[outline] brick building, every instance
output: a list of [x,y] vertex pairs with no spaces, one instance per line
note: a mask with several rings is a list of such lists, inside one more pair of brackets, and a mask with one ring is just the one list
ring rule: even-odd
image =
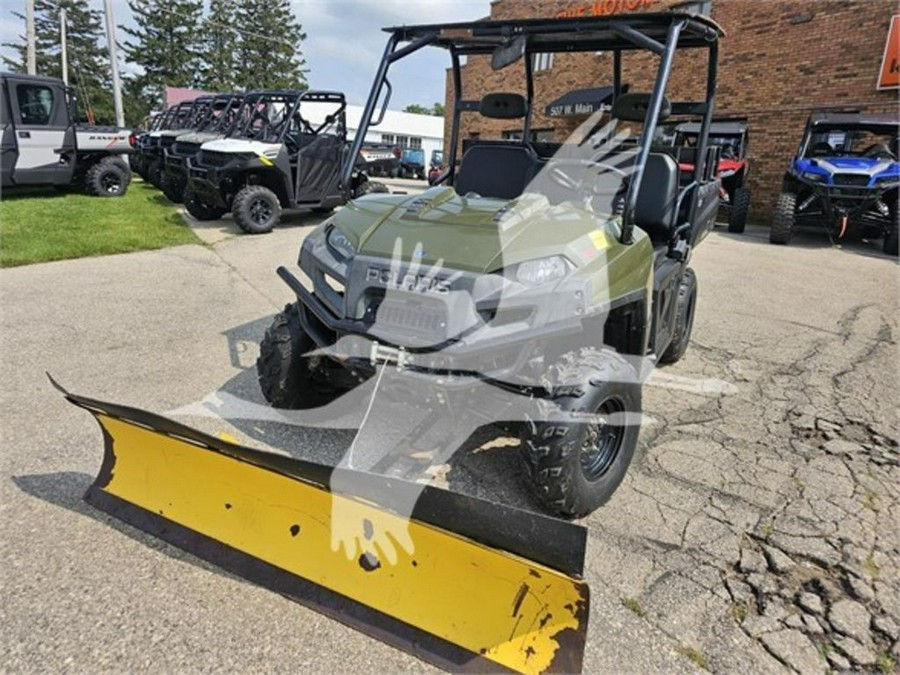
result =
[[[810,111],[851,108],[872,112],[898,112],[898,90],[879,90],[876,86],[892,15],[898,11],[894,0],[711,0],[711,15],[727,33],[721,44],[715,115],[747,117],[750,131],[752,212],[763,217],[771,213],[789,159],[796,150]],[[612,84],[612,55],[579,53],[534,57],[535,102],[532,129],[540,139],[563,141],[586,116],[548,116],[546,107],[567,93]],[[493,0],[491,19],[576,16],[628,11],[661,11],[678,0]],[[470,57],[462,69],[463,99],[478,99],[490,91],[524,91],[524,67],[520,63],[498,72],[490,70],[489,57]],[[670,98],[684,100],[702,96],[706,56],[687,50],[677,55],[668,91]],[[476,113],[462,113],[460,139],[510,136],[517,122],[483,118]],[[623,56],[623,80],[635,91],[650,91],[656,58],[643,52]],[[446,109],[452,109],[453,85],[449,70],[446,82]],[[449,146],[450,120],[445,121],[445,147]]]

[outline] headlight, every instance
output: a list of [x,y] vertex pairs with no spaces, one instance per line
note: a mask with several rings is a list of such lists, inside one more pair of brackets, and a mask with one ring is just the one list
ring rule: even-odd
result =
[[815,182],[827,182],[827,176],[822,174],[811,172],[805,172],[801,175],[804,179]]
[[896,183],[900,182],[900,175],[896,175],[892,176],[884,176],[876,178],[875,183],[877,185]]
[[516,272],[516,277],[519,282],[526,285],[534,286],[557,280],[562,278],[568,273],[568,267],[564,258],[560,256],[552,256],[524,262],[519,265]]
[[355,255],[355,249],[352,243],[348,237],[336,228],[332,227],[329,231],[326,238],[326,242],[330,249],[339,256],[342,260],[351,260]]

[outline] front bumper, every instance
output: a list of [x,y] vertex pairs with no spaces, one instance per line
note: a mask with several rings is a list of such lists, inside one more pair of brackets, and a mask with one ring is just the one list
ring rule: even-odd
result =
[[276,271],[297,296],[303,327],[326,355],[353,371],[372,372],[377,364],[389,364],[406,371],[450,378],[462,376],[535,384],[527,374],[529,362],[552,345],[564,352],[563,343],[583,344],[590,337],[601,347],[603,331],[588,336],[584,331],[585,321],[602,313],[589,307],[592,292],[590,280],[570,277],[548,287],[526,287],[497,275],[444,271],[416,273],[406,263],[401,270],[392,270],[389,260],[359,256],[345,264],[332,255],[323,240],[310,237],[301,250],[301,268],[312,283],[304,283],[283,266]]
[[809,215],[823,215],[827,220],[834,221],[845,217],[851,221],[869,221],[889,218],[889,212],[883,198],[886,193],[897,190],[900,185],[900,180],[891,182],[883,182],[873,186],[845,184],[832,184],[809,180],[800,176],[793,176],[797,181],[808,189],[810,193],[799,205],[798,215],[803,216],[807,210],[814,209]]

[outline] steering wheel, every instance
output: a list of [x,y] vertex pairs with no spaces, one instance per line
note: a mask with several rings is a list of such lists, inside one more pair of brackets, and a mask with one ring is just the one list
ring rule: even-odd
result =
[[895,160],[896,159],[894,155],[886,144],[878,143],[879,144],[874,144],[863,151],[862,156],[870,158]]
[[[552,181],[563,188],[577,192],[581,192],[587,180],[575,178],[560,167],[560,165],[577,167],[583,169],[592,169],[592,175],[597,175],[596,169],[602,169],[612,173],[623,180],[628,179],[628,174],[618,167],[611,164],[584,159],[565,158],[552,160],[548,165],[548,174]],[[596,195],[619,191],[620,185],[614,190],[598,190],[596,182],[592,181],[590,194]]]

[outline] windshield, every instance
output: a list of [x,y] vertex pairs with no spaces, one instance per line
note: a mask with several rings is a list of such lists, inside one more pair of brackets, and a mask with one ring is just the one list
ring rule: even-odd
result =
[[896,161],[898,154],[898,133],[896,129],[891,132],[883,128],[864,128],[852,125],[846,125],[842,127],[830,126],[826,128],[814,127],[806,147],[804,157],[867,157],[875,159],[890,159]]

